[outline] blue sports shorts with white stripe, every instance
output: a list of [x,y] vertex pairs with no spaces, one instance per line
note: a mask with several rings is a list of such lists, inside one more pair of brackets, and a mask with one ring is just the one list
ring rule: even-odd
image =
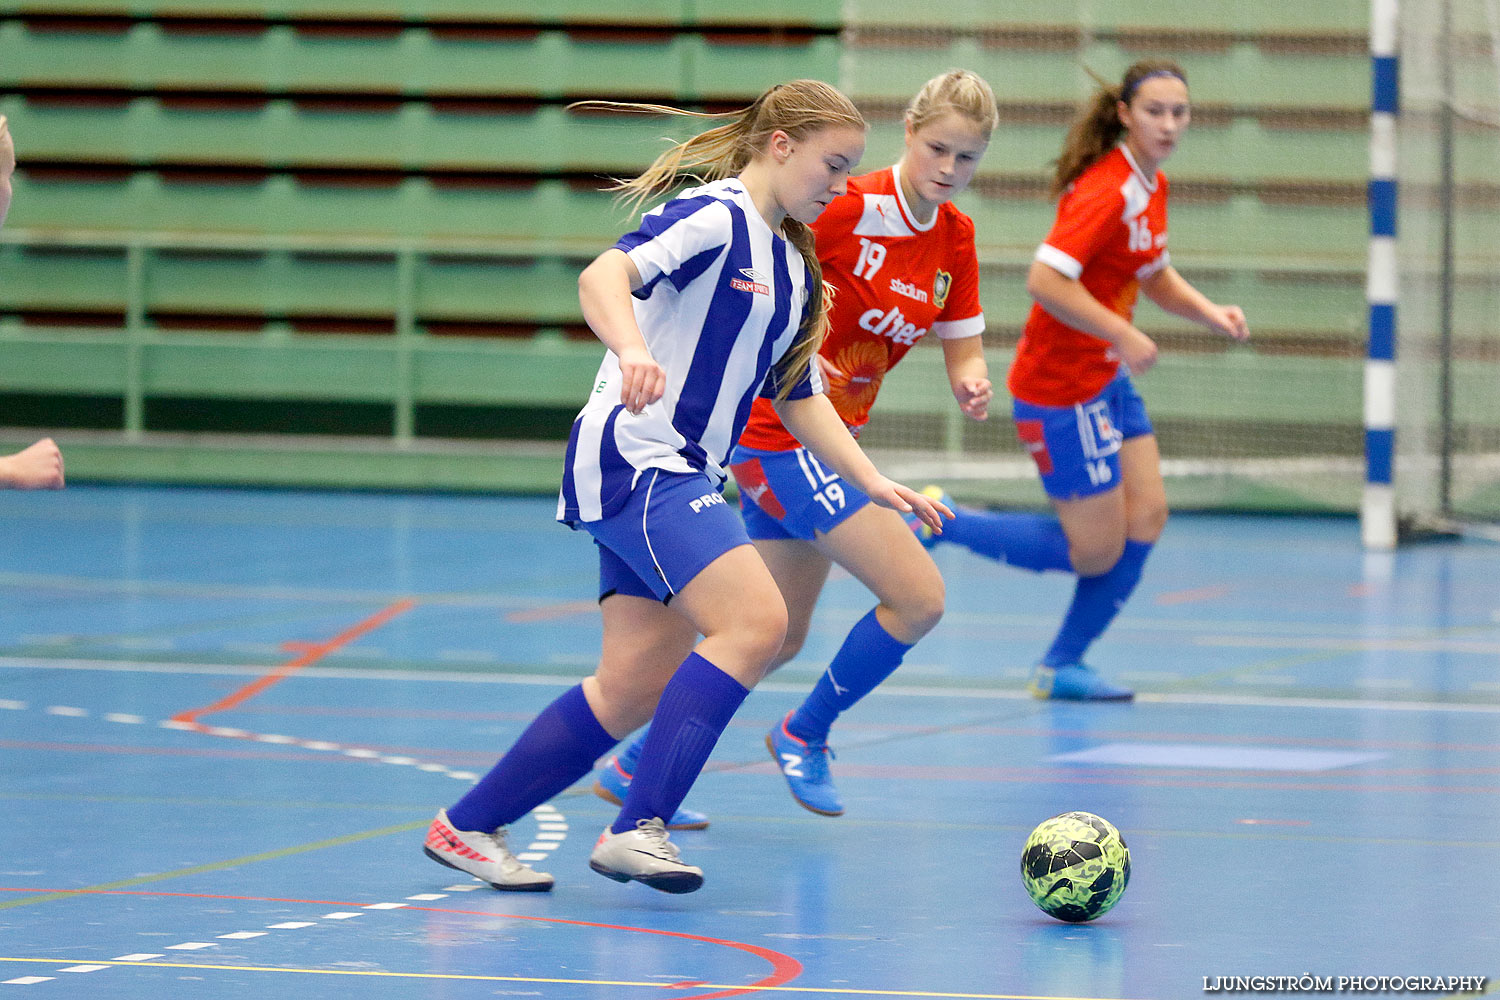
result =
[[624,507],[615,515],[577,525],[594,537],[600,551],[600,599],[615,593],[667,601],[717,558],[735,547],[751,544],[740,516],[725,500],[719,486],[704,473],[677,473],[651,468],[641,472]]
[[1068,500],[1100,494],[1121,484],[1119,450],[1124,440],[1153,433],[1147,411],[1128,374],[1122,370],[1097,396],[1073,406],[1041,406],[1018,399],[1013,400],[1013,416],[1021,443],[1036,463],[1045,492],[1051,499]]
[[810,541],[829,531],[871,502],[867,495],[824,466],[804,447],[783,451],[766,451],[737,447],[730,456],[730,470],[735,477],[747,531],[751,539],[764,540],[795,538]]

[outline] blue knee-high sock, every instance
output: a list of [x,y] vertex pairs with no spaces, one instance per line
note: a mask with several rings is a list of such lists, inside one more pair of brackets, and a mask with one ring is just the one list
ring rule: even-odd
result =
[[1079,663],[1087,649],[1107,628],[1139,582],[1145,562],[1152,548],[1152,543],[1127,539],[1122,555],[1113,568],[1101,575],[1080,578],[1077,582],[1073,599],[1058,633],[1043,660],[1044,665],[1056,667]]
[[512,823],[592,771],[595,761],[618,742],[603,729],[586,701],[581,685],[576,685],[551,703],[527,728],[507,753],[462,799],[448,810],[449,821],[459,830],[490,831]]
[[638,820],[656,818],[670,820],[680,806],[732,716],[750,692],[734,678],[695,652],[690,654],[665,687],[652,720],[621,811],[610,829],[617,834],[634,829]]
[[794,735],[811,743],[824,743],[835,719],[876,687],[896,669],[911,646],[895,639],[880,624],[873,609],[852,628],[840,649],[805,700],[786,722],[787,729]]
[[1052,515],[1018,512],[995,512],[955,507],[955,519],[945,523],[940,539],[958,544],[984,557],[1037,572],[1048,570],[1072,571],[1068,542],[1058,519]]

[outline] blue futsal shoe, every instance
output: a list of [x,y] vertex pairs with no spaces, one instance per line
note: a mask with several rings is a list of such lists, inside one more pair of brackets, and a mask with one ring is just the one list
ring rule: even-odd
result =
[[[942,538],[933,529],[919,519],[914,512],[906,512],[901,515],[924,548],[931,548]],[[955,510],[952,499],[939,485],[929,485],[920,491],[923,495],[948,507]]]
[[[611,756],[599,772],[593,788],[594,793],[603,799],[617,806],[622,806],[633,774],[624,771],[617,756]],[[664,825],[670,830],[704,830],[711,824],[706,814],[685,808],[679,808],[674,814],[670,822]]]
[[766,736],[766,745],[788,783],[792,795],[797,802],[809,811],[827,816],[843,815],[844,808],[831,778],[828,762],[834,755],[826,743],[810,743],[795,736],[786,729],[786,722],[790,714],[775,725]]
[[1131,701],[1135,696],[1133,691],[1107,682],[1085,664],[1077,663],[1054,668],[1043,664],[1037,665],[1028,685],[1028,689],[1033,697],[1040,699],[1079,701]]

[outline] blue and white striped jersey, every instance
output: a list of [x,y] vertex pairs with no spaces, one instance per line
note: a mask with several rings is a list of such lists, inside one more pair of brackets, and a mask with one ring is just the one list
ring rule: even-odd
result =
[[[777,387],[772,367],[792,345],[809,307],[806,266],[795,247],[771,231],[738,179],[726,179],[692,189],[644,214],[640,228],[621,238],[615,246],[629,255],[644,282],[634,294],[634,314],[651,354],[667,373],[664,397],[634,416],[620,404],[622,380],[617,355],[607,353],[594,382],[592,395],[572,425],[557,518],[569,524],[611,516],[625,503],[640,471],[653,467],[676,472],[703,471],[722,483],[726,456],[739,437],[756,394],[775,396]],[[799,399],[824,389],[815,366],[810,366],[790,395]]]

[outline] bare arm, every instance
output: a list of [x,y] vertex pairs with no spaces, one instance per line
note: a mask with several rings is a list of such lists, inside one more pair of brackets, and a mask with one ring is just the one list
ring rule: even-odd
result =
[[821,461],[880,505],[903,512],[912,512],[935,531],[941,533],[941,518],[954,516],[949,508],[883,476],[852,437],[830,401],[820,392],[804,398],[784,400],[775,404],[776,412],[788,430]]
[[1028,273],[1027,291],[1049,314],[1066,325],[1110,342],[1115,346],[1121,359],[1132,373],[1141,374],[1156,362],[1157,350],[1155,343],[1126,319],[1103,305],[1076,279],[1070,278],[1042,261],[1034,261]]
[[0,114],[0,225],[3,225],[12,196],[11,179],[15,165],[15,155],[13,141],[8,131],[7,118]]
[[983,350],[982,335],[942,340],[945,365],[951,388],[962,412],[976,421],[984,421],[988,414],[988,406],[994,395]]
[[1243,310],[1237,305],[1222,306],[1215,304],[1195,288],[1172,267],[1168,266],[1142,283],[1142,290],[1163,310],[1209,327],[1214,331],[1238,341],[1247,340],[1250,334]]
[[623,377],[621,402],[633,415],[660,399],[665,389],[665,372],[650,354],[634,315],[631,292],[642,285],[640,275],[631,259],[619,248],[611,248],[594,260],[578,277],[579,297],[584,319],[598,338],[619,360]]
[[61,489],[65,486],[62,454],[56,444],[48,437],[17,453],[7,456],[0,456],[0,489]]

